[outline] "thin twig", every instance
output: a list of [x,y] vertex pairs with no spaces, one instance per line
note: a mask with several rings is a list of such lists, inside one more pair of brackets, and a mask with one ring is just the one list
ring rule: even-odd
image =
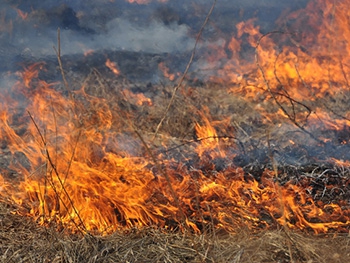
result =
[[[58,135],[58,130],[56,114],[54,108],[54,106],[52,104],[52,100],[49,101],[51,101],[51,109],[55,125],[55,158],[55,166],[57,167],[58,149],[58,139],[57,141]],[[55,198],[56,200],[56,205],[55,209],[56,211],[60,211],[60,208],[59,195],[56,194]],[[52,174],[50,170],[50,178],[53,184]],[[46,163],[46,169],[48,168]],[[51,99],[51,97],[49,98]]]
[[170,148],[168,148],[165,150],[160,152],[163,153],[167,153],[172,151],[176,149],[189,144],[196,143],[206,140],[213,139],[232,139],[236,140],[238,139],[233,136],[224,135],[220,136],[211,136],[189,140],[187,141]]
[[[142,135],[133,124],[128,115],[122,114],[122,111],[117,111],[117,113],[120,117],[120,121],[121,119],[129,128],[131,130],[135,133],[140,140],[142,144],[145,148],[147,152],[147,153],[152,160],[157,169],[165,179],[170,191],[170,195],[173,197],[175,204],[179,211],[181,219],[181,223],[184,228],[187,228],[186,221],[186,217],[184,212],[180,204],[180,201],[173,187],[172,186],[171,180],[166,170],[162,166],[161,164],[153,153],[152,151],[145,140]],[[100,79],[104,80],[97,70],[95,72],[97,77],[102,78]],[[131,113],[131,108],[129,104],[127,104],[128,109]],[[120,94],[125,98],[126,102],[127,100],[126,96],[122,93]],[[105,86],[105,84],[101,82],[101,86]]]
[[73,97],[69,86],[68,83],[67,79],[66,79],[62,64],[61,55],[61,47],[60,32],[60,28],[58,28],[57,31],[57,43],[58,47],[57,50],[55,46],[53,46],[53,48],[55,51],[57,58],[61,74],[63,79],[64,85],[68,93],[71,100],[73,100]]
[[178,209],[180,213],[181,223],[184,228],[187,229],[186,218],[186,216],[184,212],[180,203],[180,201],[172,185],[171,180],[168,174],[165,169],[161,165],[155,156],[142,136],[132,124],[132,127],[146,149],[147,152],[151,158],[158,170],[165,179],[169,188],[171,195],[174,199],[175,203],[175,205]]
[[346,83],[346,85],[349,89],[349,81],[347,76],[347,72],[346,74],[343,63],[341,60],[343,58],[339,57],[339,62],[341,70],[342,73]]
[[271,96],[283,112],[294,125],[307,134],[313,139],[317,142],[321,144],[324,144],[324,142],[317,138],[310,132],[307,130],[294,119],[285,108],[278,100],[276,96],[272,90],[267,79],[264,71],[262,67],[259,62],[259,54],[258,49],[263,38],[269,35],[277,33],[280,34],[285,34],[285,32],[281,31],[273,31],[268,33],[261,36],[258,40],[255,49],[255,61],[258,68],[262,75],[265,84]]
[[[277,74],[277,69],[276,65],[279,54],[278,55],[274,64],[274,75],[277,81],[280,85],[284,93],[278,93],[278,95],[280,95],[288,99],[292,107],[292,118],[295,122],[296,120],[295,104],[297,104],[303,107],[307,110],[308,113],[306,117],[305,118],[305,123],[310,115],[311,115],[312,111],[308,106],[303,103],[296,100],[292,98],[289,94],[289,93],[285,88]],[[297,69],[296,69],[299,76],[301,79],[301,77]],[[303,82],[305,86],[307,84]],[[295,67],[297,67],[296,64]],[[277,94],[276,91],[275,94]]]
[[167,115],[173,102],[174,102],[175,96],[178,90],[181,86],[184,80],[193,61],[198,43],[204,29],[206,25],[207,24],[216,4],[217,0],[214,0],[214,1],[197,35],[192,53],[188,63],[183,74],[182,75],[178,83],[173,90],[171,98],[160,121],[157,126],[152,140],[154,140],[157,135],[159,130]]
[[62,181],[55,165],[52,160],[48,150],[46,141],[43,136],[36,122],[33,117],[29,111],[27,111],[28,114],[36,129],[37,130],[45,149],[45,155],[57,178],[63,191],[67,198],[75,214],[80,222],[81,227],[82,225],[83,231],[81,228],[71,217],[71,215],[69,212],[68,206],[66,205],[61,197],[58,192],[53,182],[53,179],[50,183],[51,185],[53,190],[60,200],[68,213],[71,220],[76,227],[78,231],[79,231],[83,234],[86,234],[87,232],[85,225],[76,208],[73,201],[70,196],[65,187]]
[[65,175],[63,181],[62,179],[63,184],[64,184],[67,178],[72,165],[73,159],[74,158],[78,143],[79,140],[81,135],[82,130],[80,129],[79,128],[79,132],[77,137],[76,140],[71,157],[68,162],[67,172],[66,170]]

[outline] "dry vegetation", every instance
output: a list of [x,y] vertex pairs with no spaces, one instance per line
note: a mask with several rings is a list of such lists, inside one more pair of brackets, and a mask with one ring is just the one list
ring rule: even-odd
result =
[[[45,227],[39,226],[30,219],[15,214],[18,207],[3,201],[0,206],[1,262],[231,262],[235,263],[256,262],[309,262],[350,262],[349,239],[347,234],[314,235],[309,233],[289,230],[283,227],[272,230],[250,231],[243,226],[234,234],[219,230],[213,231],[214,227],[209,225],[201,234],[172,230],[160,229],[156,226],[139,229],[121,230],[107,236],[87,235],[69,233],[67,229],[59,229],[55,224]],[[206,104],[208,108],[208,114],[214,122],[229,118],[229,125],[220,130],[218,135],[227,136],[232,135],[234,130],[243,133],[234,138],[247,150],[254,148],[254,143],[266,147],[266,133],[260,133],[268,127],[261,120],[261,115],[254,108],[254,102],[249,102],[237,96],[227,96],[226,87],[209,84],[192,88],[188,88],[177,95],[156,141],[151,148],[157,150],[157,142],[178,145],[185,141],[194,140],[194,122],[201,122],[200,112]],[[110,101],[135,116],[135,127],[149,143],[155,125],[159,122],[172,90],[172,87],[152,86],[145,87],[136,85],[133,89],[152,97],[154,105],[137,105],[120,93],[122,85],[115,82],[101,85],[102,81],[93,74],[84,80],[88,87],[87,92],[97,97],[106,95],[104,89],[114,88],[120,99]],[[173,150],[172,155],[176,157],[183,151],[191,151],[192,142]],[[293,179],[299,173],[286,170],[284,181]],[[314,170],[308,174],[318,178],[326,178],[327,173],[313,174]],[[342,172],[338,171],[339,177],[348,177],[347,169]],[[251,164],[251,172],[254,176],[256,166]],[[274,139],[284,139],[276,134]],[[265,149],[265,155],[267,159],[269,150]],[[92,83],[98,80],[100,84]],[[132,86],[129,82],[128,87]]]
[[314,236],[306,234],[281,230],[263,231],[256,234],[242,228],[236,235],[221,232],[197,234],[172,232],[150,227],[138,230],[134,229],[117,232],[108,236],[77,235],[60,232],[49,227],[40,227],[29,219],[14,215],[9,207],[1,203],[0,212],[0,255],[1,262],[110,262],[221,262],[243,263],[248,262],[309,262],[332,262],[336,263],[349,262],[350,258],[349,247],[349,237],[335,234],[324,236]]
[[[326,203],[339,202],[349,199],[349,167],[336,167],[323,163],[331,157],[338,159],[348,155],[348,147],[343,142],[349,142],[348,128],[330,130],[328,125],[314,127],[308,123],[311,112],[317,116],[317,109],[325,110],[335,119],[347,119],[340,113],[347,111],[350,99],[349,92],[311,101],[295,101],[281,91],[258,85],[242,83],[238,88],[215,83],[194,83],[186,79],[173,89],[169,84],[151,85],[129,83],[123,76],[117,77],[109,72],[109,76],[94,69],[86,77],[75,79],[67,73],[68,85],[60,57],[60,46],[56,51],[65,87],[56,87],[72,101],[76,100],[86,107],[77,120],[82,126],[97,116],[96,112],[106,106],[112,111],[113,122],[111,127],[127,138],[128,150],[135,149],[136,153],[145,157],[150,150],[155,154],[146,158],[163,155],[169,159],[195,166],[199,158],[193,151],[199,141],[195,133],[195,124],[203,124],[203,117],[208,118],[217,131],[217,137],[225,147],[233,149],[235,158],[223,158],[213,165],[215,160],[205,160],[198,169],[209,174],[218,168],[233,167],[242,167],[245,173],[259,181],[264,168],[276,169],[276,179],[282,184],[288,181],[301,184],[311,182],[314,199]],[[310,232],[293,230],[275,224],[271,229],[251,230],[243,224],[233,233],[229,233],[213,224],[202,226],[202,233],[193,233],[187,229],[176,229],[180,226],[166,226],[170,229],[152,225],[138,229],[122,229],[108,235],[74,233],[58,224],[59,220],[41,227],[30,218],[18,215],[20,207],[3,197],[0,201],[0,262],[180,262],[222,262],[241,263],[250,262],[307,263],[350,262],[349,235],[346,231],[317,235]],[[1,173],[7,181],[20,180],[8,166],[11,156],[1,156],[0,161]],[[292,116],[302,116],[299,118],[282,118],[278,111],[282,108]],[[103,154],[101,145],[95,145],[91,152],[98,160],[98,153]],[[146,100],[140,104],[137,98],[138,94],[152,99],[152,104]],[[103,107],[89,101],[88,97],[104,101]],[[255,89],[254,97],[245,96],[249,89]],[[19,156],[15,157],[20,165],[27,160]],[[122,152],[127,150],[119,147],[112,152]],[[318,144],[325,137],[328,144]],[[83,85],[85,94],[78,93]],[[5,141],[2,145],[4,153],[7,146]],[[153,160],[153,164],[158,162],[162,165],[162,160]],[[98,129],[98,124],[88,123]],[[36,88],[32,82],[32,91]],[[157,133],[156,139],[152,138]]]
[[[287,120],[273,119],[267,120],[262,112],[272,115],[279,110],[277,106],[264,90],[260,88],[260,97],[248,101],[241,93],[228,93],[228,87],[213,83],[196,83],[186,82],[176,94],[156,140],[152,140],[156,126],[160,121],[173,93],[173,88],[169,85],[151,85],[128,83],[122,76],[117,78],[94,70],[86,77],[74,80],[69,76],[73,92],[80,89],[83,82],[87,96],[104,99],[107,105],[112,109],[117,109],[113,116],[114,122],[112,128],[126,133],[130,148],[139,149],[141,144],[135,132],[139,132],[153,152],[159,153],[165,150],[164,144],[173,149],[167,152],[168,157],[180,161],[195,162],[198,156],[190,154],[198,143],[194,129],[196,123],[203,123],[203,116],[208,117],[215,127],[219,137],[224,138],[239,153],[234,160],[219,160],[229,166],[240,165],[250,174],[258,180],[261,173],[267,166],[271,168],[270,147],[282,156],[277,160],[281,171],[280,183],[292,180],[315,178],[314,191],[317,198],[326,202],[347,199],[350,192],[347,185],[349,169],[333,169],[328,166],[322,167],[321,163],[311,165],[312,155],[308,155],[308,151],[302,141],[309,141],[310,152],[324,153],[325,148],[307,140],[308,135],[301,131]],[[40,226],[31,219],[16,215],[17,208],[7,201],[1,203],[0,209],[1,239],[0,253],[2,262],[231,262],[235,263],[256,262],[277,262],[281,263],[314,262],[350,262],[349,235],[333,233],[326,235],[315,235],[311,233],[294,231],[281,227],[270,230],[253,231],[246,229],[244,225],[234,233],[228,233],[209,225],[199,234],[148,226],[141,229],[121,230],[107,236],[87,235],[72,233],[53,224],[49,226]],[[96,108],[90,105],[86,98],[76,95],[73,99],[86,104],[85,112],[86,116],[94,116]],[[334,196],[334,191],[326,186],[329,180],[336,180],[332,184],[345,187],[339,195]],[[146,102],[140,105],[134,94],[140,94],[152,99],[152,105]],[[350,96],[342,96],[342,103],[326,104],[335,107],[343,107]],[[293,155],[299,158],[292,166],[288,166],[284,161]],[[302,139],[299,144],[291,146],[288,142],[290,138]],[[337,131],[328,131],[331,138]],[[130,116],[126,123],[122,116]],[[6,158],[2,157],[2,162],[6,165]],[[112,149],[117,152],[124,149]],[[269,145],[268,140],[275,144]],[[98,144],[95,150],[100,150]],[[128,95],[127,90],[133,91]],[[333,174],[337,176],[328,177]]]
[[[263,170],[268,167],[272,169],[271,163],[276,160],[281,171],[278,180],[282,183],[293,180],[297,183],[306,178],[306,183],[315,178],[313,188],[314,196],[325,202],[348,199],[350,193],[348,185],[349,172],[347,168],[337,170],[330,166],[322,167],[321,163],[334,153],[347,152],[346,145],[340,144],[327,148],[314,142],[310,142],[308,135],[288,120],[275,118],[279,107],[263,88],[255,87],[260,95],[254,98],[247,99],[244,94],[245,86],[234,88],[220,84],[185,81],[173,98],[172,103],[155,140],[152,139],[157,125],[161,120],[175,89],[168,84],[162,85],[152,85],[129,83],[123,76],[115,77],[112,73],[100,72],[94,68],[86,77],[73,79],[69,74],[70,90],[76,95],[67,99],[76,101],[85,106],[79,121],[83,124],[107,105],[113,111],[113,120],[112,129],[119,131],[121,136],[126,133],[129,149],[136,149],[137,154],[148,154],[145,149],[139,151],[141,143],[136,133],[140,134],[149,148],[157,154],[166,152],[168,158],[196,166],[199,157],[192,153],[198,142],[195,132],[195,123],[203,124],[203,117],[207,117],[216,129],[218,137],[237,153],[234,159],[224,158],[214,165],[200,168],[204,173],[207,168],[213,170],[227,166],[242,166],[246,173],[258,180]],[[121,230],[107,236],[70,233],[54,224],[44,227],[37,224],[30,218],[26,218],[16,214],[18,207],[14,207],[12,203],[5,201],[0,206],[1,241],[0,252],[2,262],[231,262],[235,263],[256,262],[277,262],[281,263],[314,262],[350,262],[349,237],[345,234],[316,235],[306,232],[300,232],[280,227],[269,230],[247,230],[244,225],[234,233],[228,233],[209,224],[199,235],[188,231],[172,230],[150,226],[140,229]],[[310,108],[325,105],[332,107],[332,112],[340,112],[348,103],[350,96],[344,93],[342,97],[332,104],[332,98],[324,97],[322,103],[314,101]],[[346,131],[328,130],[327,137],[349,139]],[[100,108],[97,104],[92,104],[86,97],[102,99],[106,105]],[[140,104],[136,94],[152,99],[152,105],[146,101]],[[329,182],[339,188],[344,188],[337,192],[327,186]],[[101,147],[96,144],[92,154],[100,151]],[[0,160],[3,166],[8,163],[4,155]],[[324,132],[318,129],[313,136],[318,137]],[[55,87],[64,94],[67,87]],[[270,151],[277,153],[275,160],[271,159]],[[290,138],[300,143],[293,145],[289,144]],[[85,87],[85,95],[76,91],[81,90],[81,86]],[[312,163],[314,157],[321,157],[316,164]],[[122,149],[113,149],[113,152],[126,151]],[[292,158],[293,165],[288,164]],[[2,172],[8,168],[2,167]]]

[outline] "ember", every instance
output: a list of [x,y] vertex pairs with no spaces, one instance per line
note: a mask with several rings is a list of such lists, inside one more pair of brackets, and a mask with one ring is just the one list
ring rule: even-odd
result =
[[[17,205],[17,214],[31,217],[40,224],[47,225],[52,223],[74,232],[110,234],[120,229],[140,228],[153,225],[167,229],[179,229],[200,232],[211,227],[233,233],[243,226],[253,230],[285,228],[311,231],[315,233],[348,232],[350,223],[348,166],[349,120],[348,102],[349,42],[347,3],[341,0],[337,5],[327,0],[309,1],[305,9],[294,11],[276,21],[281,30],[263,33],[255,18],[238,22],[229,37],[225,39],[210,35],[210,44],[200,46],[201,56],[193,63],[199,71],[205,69],[211,72],[203,79],[192,71],[193,79],[188,78],[177,84],[175,89],[152,83],[146,84],[132,83],[125,76],[121,62],[104,57],[103,69],[93,67],[79,86],[72,76],[68,76],[72,87],[43,78],[47,62],[32,63],[16,73],[18,82],[0,96],[0,145],[4,156],[0,172],[2,185],[0,193],[2,201]],[[178,69],[160,61],[152,61],[168,82],[175,79]],[[21,11],[17,11],[24,20],[30,19],[31,15]],[[89,59],[99,53],[86,48]],[[147,4],[152,1],[133,1],[129,3]],[[60,68],[64,78],[64,66]]]

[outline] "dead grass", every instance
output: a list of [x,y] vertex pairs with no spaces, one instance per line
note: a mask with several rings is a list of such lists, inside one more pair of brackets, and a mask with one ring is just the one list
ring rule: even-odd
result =
[[[309,263],[320,262],[350,262],[349,239],[348,235],[332,234],[319,236],[282,229],[252,231],[242,228],[234,234],[220,231],[214,233],[210,230],[198,234],[169,231],[155,227],[146,227],[142,229],[121,230],[107,236],[85,235],[85,236],[69,233],[65,229],[57,230],[57,225],[42,227],[38,225],[30,219],[15,214],[15,208],[3,202],[0,205],[0,246],[1,262],[188,262],[230,262],[234,263],[257,262],[277,262],[281,263],[294,262],[305,262]],[[171,147],[193,140],[195,144],[194,123],[202,121],[200,113],[206,105],[209,110],[207,115],[214,123],[227,122],[228,126],[218,125],[218,136],[230,136],[234,134],[236,144],[245,145],[241,155],[249,155],[249,150],[255,148],[259,145],[266,145],[266,136],[267,124],[262,122],[262,117],[258,111],[253,109],[255,104],[237,96],[228,96],[225,87],[209,84],[193,88],[189,87],[174,98],[174,103],[158,135],[158,141]],[[159,121],[171,93],[171,87],[150,87],[147,94],[153,98],[154,106],[150,107],[146,105],[140,106],[131,105],[121,96],[114,96],[123,99],[111,100],[111,107],[115,104],[125,112],[130,112],[136,127],[149,142],[152,136],[155,123]],[[279,138],[283,142],[284,136],[275,133],[271,135],[277,142]],[[176,149],[184,151],[192,144],[185,144]],[[99,92],[111,87],[103,85]],[[152,146],[157,149],[157,139]],[[171,154],[176,156],[175,149]],[[255,176],[256,172],[250,171]],[[212,225],[207,228],[213,229]]]
[[328,262],[340,263],[350,262],[349,237],[330,234],[326,236],[317,236],[294,232],[287,233],[283,230],[271,230],[254,233],[242,228],[237,234],[230,234],[223,232],[199,234],[172,232],[154,228],[135,229],[120,231],[108,236],[97,236],[87,235],[83,236],[56,231],[52,227],[47,228],[41,227],[29,219],[13,214],[13,209],[1,202],[0,207],[0,258],[1,262],[147,262],[230,262],[234,263],[257,262]]
[[[200,234],[185,233],[149,227],[141,229],[121,230],[107,236],[81,235],[57,231],[57,226],[41,227],[30,219],[15,214],[15,209],[4,202],[0,204],[0,262],[231,262],[235,263],[256,262],[277,262],[281,263],[294,262],[305,262],[309,263],[320,262],[350,262],[349,237],[345,235],[333,234],[319,236],[282,229],[251,231],[243,228],[234,233],[204,231]],[[155,141],[151,140],[155,130],[155,124],[159,123],[172,93],[172,87],[154,86],[147,87],[141,86],[132,88],[152,98],[153,105],[135,105],[123,96],[121,91],[124,87],[119,83],[105,83],[94,75],[97,79],[98,84],[91,84],[95,79],[86,78],[87,94],[97,97],[112,97],[106,103],[115,113],[114,120],[122,119],[119,112],[123,112],[125,116],[131,116],[130,120],[152,149],[161,152],[163,143],[169,147],[180,145],[178,155],[174,149],[170,154],[180,161],[180,154],[197,143],[194,130],[195,123],[202,123],[202,113],[212,121],[220,137],[234,137],[235,142],[230,142],[232,147],[238,144],[241,160],[250,156],[257,159],[255,164],[250,158],[244,162],[236,159],[234,165],[249,163],[253,168],[256,163],[261,164],[271,161],[267,153],[268,137],[272,138],[275,143],[274,150],[281,152],[300,148],[301,144],[287,148],[291,136],[285,136],[287,132],[308,137],[300,131],[291,130],[292,124],[287,120],[281,124],[281,120],[276,121],[260,114],[264,112],[274,114],[279,108],[270,101],[250,101],[238,95],[227,92],[227,87],[210,83],[192,87],[188,85],[175,96],[174,100]],[[124,123],[115,121],[112,128],[127,133],[134,133]],[[93,107],[87,103],[87,116],[94,115]],[[130,143],[141,144],[137,138]],[[319,148],[314,148],[320,156]],[[252,170],[253,176],[259,177]],[[126,87],[131,89],[128,82]],[[265,151],[263,155],[259,150]],[[282,165],[281,159],[277,161]]]

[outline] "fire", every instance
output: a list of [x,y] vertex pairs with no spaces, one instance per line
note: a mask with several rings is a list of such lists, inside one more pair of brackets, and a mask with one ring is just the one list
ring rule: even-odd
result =
[[120,73],[120,71],[119,71],[116,63],[111,61],[109,60],[111,59],[107,59],[105,63],[105,64],[115,75],[119,75]]
[[94,52],[94,50],[87,50],[84,52],[84,56],[89,56],[93,54]]
[[[349,223],[347,213],[337,204],[321,205],[314,202],[301,187],[291,183],[282,186],[280,191],[275,190],[279,187],[273,180],[273,172],[266,170],[260,183],[245,173],[241,168],[231,167],[211,175],[200,169],[189,169],[171,159],[161,161],[166,168],[162,171],[149,169],[156,164],[146,157],[133,156],[122,146],[135,143],[133,138],[124,137],[119,140],[117,131],[132,132],[121,118],[113,110],[114,98],[99,98],[87,93],[85,88],[75,91],[74,101],[65,97],[54,89],[54,84],[48,84],[37,79],[40,67],[35,65],[24,70],[23,83],[19,83],[13,88],[19,92],[24,92],[29,98],[24,119],[27,128],[19,134],[12,128],[14,120],[11,115],[15,110],[16,104],[8,105],[2,104],[1,113],[1,137],[7,144],[13,156],[22,156],[23,160],[12,159],[9,167],[19,173],[22,177],[17,184],[12,183],[8,176],[3,173],[1,180],[4,182],[1,191],[2,198],[9,199],[22,207],[17,213],[34,217],[39,223],[44,224],[54,221],[74,230],[110,233],[120,228],[153,225],[170,228],[179,225],[198,231],[215,218],[216,226],[233,232],[238,225],[244,224],[254,228],[268,227],[273,224],[286,225],[291,228],[310,229],[318,233],[336,229],[346,228]],[[211,155],[211,160],[218,158],[233,158],[221,149],[216,131],[207,117],[208,109],[203,109],[203,124],[196,124],[196,132],[201,145],[197,148],[199,159],[206,152]],[[168,178],[174,192],[169,191]],[[266,220],[261,219],[260,214],[266,214]]]
[[164,77],[168,78],[170,81],[174,81],[175,77],[175,74],[173,73],[169,73],[169,68],[165,66],[167,65],[164,64],[164,62],[160,62],[158,66],[158,67],[161,71],[163,73]]
[[[194,144],[191,152],[181,152],[179,156],[161,153],[147,144],[148,132],[142,133],[134,125],[142,116],[135,108],[157,107],[157,102],[143,94],[124,89],[120,91],[110,90],[95,94],[85,84],[79,89],[71,91],[73,95],[69,97],[52,83],[47,83],[39,78],[44,63],[38,63],[27,67],[19,75],[21,79],[8,94],[1,94],[0,115],[0,147],[9,151],[8,166],[0,170],[0,196],[3,201],[18,204],[18,214],[32,217],[39,223],[44,225],[54,222],[73,231],[92,232],[107,234],[120,229],[155,225],[161,227],[172,229],[180,227],[196,231],[205,230],[209,225],[232,232],[244,224],[253,230],[274,227],[286,227],[323,233],[334,231],[347,232],[350,224],[350,210],[346,201],[325,203],[312,197],[310,186],[311,179],[303,178],[296,182],[288,181],[281,184],[278,180],[283,173],[276,167],[263,169],[259,180],[241,167],[237,167],[232,160],[237,156],[237,142],[226,136],[220,136],[219,130],[236,131],[227,127],[233,116],[224,116],[218,120],[212,120],[209,108],[202,105],[198,120],[193,121]],[[222,66],[211,79],[223,82],[228,86],[226,97],[239,95],[247,101],[256,103],[254,108],[262,117],[262,124],[271,123],[279,130],[284,129],[286,120],[312,135],[305,126],[335,130],[350,126],[347,118],[333,120],[327,112],[324,100],[348,89],[348,60],[349,48],[348,8],[345,1],[340,1],[335,7],[331,1],[311,1],[304,12],[310,15],[305,23],[306,33],[289,32],[301,26],[297,23],[284,31],[263,35],[253,19],[237,24],[233,36],[225,42],[218,41],[207,60],[208,65],[219,61]],[[120,75],[117,64],[107,59],[105,65],[116,75]],[[254,58],[244,59],[244,44],[255,50]],[[300,11],[291,14],[278,23],[283,24],[300,16]],[[161,63],[159,67],[169,79],[174,78]],[[288,143],[297,148],[298,141],[288,137]],[[332,160],[339,165],[349,166],[348,161]],[[319,137],[317,143],[327,143],[328,137]],[[130,3],[146,4],[151,1],[130,1]],[[321,19],[315,10],[323,10]],[[247,133],[244,129],[238,125],[235,129]],[[274,109],[267,111],[267,105],[274,105]],[[349,143],[345,138],[341,143]]]
[[127,89],[126,89],[122,91],[128,101],[132,102],[132,103],[137,105],[140,106],[144,105],[151,106],[153,105],[153,103],[151,99],[146,97],[144,94],[140,93],[136,94],[131,91]]
[[28,16],[28,13],[21,11],[23,10],[17,9],[16,10],[18,15],[22,20],[26,20]]
[[36,63],[34,64],[33,64],[27,68],[21,73],[24,85],[27,88],[29,88],[32,80],[38,78],[39,71],[42,67],[44,65],[41,63]]
[[[333,95],[347,85],[347,72],[348,58],[343,54],[348,54],[349,33],[346,20],[347,14],[347,8],[341,8],[347,1],[342,1],[336,5],[330,1],[310,1],[304,12],[297,11],[279,21],[283,30],[264,35],[260,33],[260,29],[253,19],[236,24],[236,35],[232,37],[227,46],[232,53],[231,57],[219,72],[225,80],[231,76],[232,83],[239,83],[243,74],[249,74],[253,76],[252,72],[258,63],[264,75],[259,71],[255,76],[254,87],[264,87],[268,84],[272,92],[280,93],[284,90],[278,91],[278,87],[282,87],[287,91],[289,96],[296,100],[302,100],[306,97],[312,99],[321,97],[326,93]],[[242,44],[249,44],[252,48],[256,48],[256,60],[248,61],[240,58]],[[296,22],[289,29],[284,24],[290,21]],[[306,29],[300,33],[296,32],[300,27]],[[297,21],[303,21],[305,25],[299,25]],[[307,21],[302,20],[307,17]]]
[[200,143],[196,149],[199,156],[203,156],[204,153],[208,153],[210,154],[212,158],[219,157],[223,157],[226,155],[225,154],[221,148],[220,143],[220,141],[216,131],[212,124],[207,117],[209,114],[209,109],[205,107],[204,106],[203,110],[202,119],[204,123],[204,125],[198,124],[197,122],[195,127],[197,138]]

